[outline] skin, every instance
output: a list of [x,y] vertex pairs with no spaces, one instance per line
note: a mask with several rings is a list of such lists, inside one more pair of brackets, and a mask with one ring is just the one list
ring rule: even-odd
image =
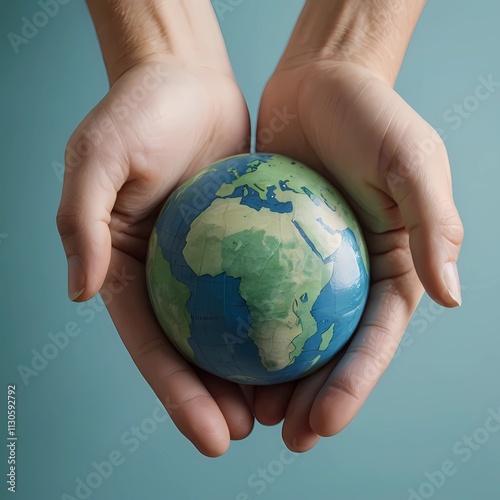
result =
[[[80,124],[68,142],[65,179],[57,223],[68,259],[70,299],[87,301],[101,289],[118,290],[106,304],[119,333],[138,368],[162,402],[179,430],[206,456],[219,456],[227,450],[231,439],[241,439],[250,434],[255,417],[266,426],[283,421],[283,440],[293,452],[311,449],[321,437],[338,433],[352,420],[387,367],[424,290],[442,306],[453,307],[461,303],[459,284],[454,265],[462,242],[463,229],[453,201],[450,170],[445,147],[429,125],[391,89],[424,1],[403,1],[396,5],[388,0],[308,0],[285,53],[265,89],[260,109],[257,136],[257,149],[289,155],[317,169],[337,185],[349,199],[363,226],[370,253],[372,280],[368,305],[356,334],[347,348],[318,372],[298,382],[271,387],[241,387],[198,370],[186,362],[166,338],[156,320],[147,295],[144,267],[148,239],[160,207],[170,192],[204,166],[223,157],[247,151],[249,122],[246,105],[233,75],[217,22],[208,0],[106,0],[87,1],[99,36],[111,87],[107,95]],[[285,109],[296,117],[266,143],[259,141],[259,132],[270,125],[275,111]],[[106,135],[75,161],[74,151],[81,151],[89,129],[107,119]],[[151,72],[163,76],[142,93]],[[117,275],[128,275],[127,287],[117,286]],[[433,146],[422,155],[422,143]],[[118,112],[117,99],[127,107]]]
[[[442,306],[453,307],[459,305],[461,298],[455,289],[451,294],[443,277],[443,265],[448,262],[456,262],[463,237],[463,228],[452,197],[450,168],[444,144],[436,133],[392,88],[397,75],[412,29],[424,2],[414,2],[408,8],[382,16],[379,11],[364,14],[371,19],[370,29],[351,40],[344,40],[337,34],[357,22],[356,7],[376,2],[347,3],[315,0],[307,3],[287,49],[265,89],[260,108],[258,128],[266,127],[273,115],[273,109],[287,108],[287,112],[298,116],[281,132],[274,134],[272,142],[257,143],[259,149],[289,155],[317,169],[341,189],[356,212],[363,226],[371,261],[371,286],[368,304],[357,331],[349,346],[327,366],[317,373],[283,388],[260,387],[255,390],[255,415],[260,422],[270,425],[283,420],[283,439],[293,451],[305,451],[313,447],[321,436],[331,436],[339,432],[354,418],[390,362],[425,289]],[[405,29],[384,37],[388,15],[399,26],[407,25]],[[374,38],[396,48],[391,57],[387,47],[374,46]],[[328,25],[326,12],[336,16],[337,25]],[[423,154],[425,143],[433,146]],[[378,10],[385,2],[377,2]]]

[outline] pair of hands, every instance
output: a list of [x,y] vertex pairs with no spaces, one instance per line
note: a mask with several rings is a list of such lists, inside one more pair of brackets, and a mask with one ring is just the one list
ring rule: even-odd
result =
[[[86,301],[101,289],[107,290],[109,312],[129,353],[181,432],[206,456],[219,456],[227,450],[231,439],[242,439],[251,432],[255,418],[265,426],[283,422],[283,440],[293,452],[309,451],[322,436],[331,436],[342,430],[355,416],[391,360],[425,288],[438,303],[451,307],[460,303],[460,290],[455,266],[463,236],[461,222],[453,202],[450,170],[444,145],[432,128],[393,91],[389,82],[360,64],[319,60],[294,60],[293,65],[280,64],[266,86],[260,106],[256,149],[288,155],[320,171],[344,193],[362,223],[370,255],[372,285],[366,310],[351,343],[321,370],[301,380],[275,386],[245,387],[217,378],[190,365],[169,342],[157,322],[148,298],[144,267],[148,241],[157,214],[170,192],[204,166],[229,155],[247,152],[250,126],[246,104],[234,77],[206,68],[182,64],[166,56],[155,56],[126,71],[71,136],[67,151],[67,168],[57,222],[69,263],[71,299]],[[124,274],[129,280],[117,286]]]

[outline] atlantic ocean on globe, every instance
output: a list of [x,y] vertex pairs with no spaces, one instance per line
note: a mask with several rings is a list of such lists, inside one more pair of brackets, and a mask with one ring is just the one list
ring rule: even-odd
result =
[[167,337],[189,361],[211,373],[237,383],[258,385],[282,383],[304,376],[320,368],[344,346],[356,329],[366,303],[369,286],[368,256],[359,224],[341,194],[319,174],[298,162],[282,156],[267,154],[247,154],[228,158],[205,168],[177,189],[167,201],[158,217],[149,242],[146,270],[149,295],[158,320]]

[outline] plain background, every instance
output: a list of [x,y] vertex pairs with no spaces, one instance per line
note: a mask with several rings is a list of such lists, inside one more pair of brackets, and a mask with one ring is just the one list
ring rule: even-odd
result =
[[[499,87],[478,104],[472,97],[481,77],[500,81],[498,18],[500,7],[497,1],[434,0],[427,5],[411,44],[396,89],[432,125],[444,131],[453,169],[456,199],[467,231],[459,265],[464,287],[462,308],[444,312],[425,296],[407,332],[404,346],[353,424],[337,437],[322,440],[314,450],[302,455],[285,454],[279,427],[267,428],[257,425],[250,438],[233,444],[224,458],[210,459],[201,456],[168,420],[154,428],[150,419],[157,404],[154,395],[139,374],[118,337],[107,312],[71,304],[66,297],[66,263],[54,222],[62,185],[53,164],[62,163],[65,143],[76,125],[107,91],[107,81],[92,24],[83,1],[71,0],[16,55],[6,36],[10,32],[20,33],[23,15],[30,19],[41,9],[35,0],[3,0],[0,18],[0,138],[2,155],[0,181],[0,443],[1,498],[9,498],[4,480],[7,471],[6,424],[6,384],[17,384],[18,430],[17,499],[59,500],[65,492],[75,497],[78,477],[84,480],[94,469],[92,463],[107,460],[111,451],[121,452],[124,462],[90,494],[92,499],[237,499],[295,499],[408,499],[410,488],[437,499],[500,498],[500,432],[481,430],[490,413],[500,409],[499,327],[498,323],[500,270],[498,265],[500,238],[498,219],[500,171]],[[234,9],[219,16],[236,73],[255,117],[260,93],[282,50],[303,2],[298,0],[233,0]],[[68,322],[75,322],[82,331],[25,385],[18,371],[19,365],[30,365],[34,351],[41,351]],[[450,459],[456,473],[438,487],[423,484],[427,476]],[[132,427],[142,425],[153,432],[139,445],[127,441]],[[454,104],[465,103],[472,110],[468,118],[451,121]],[[474,451],[465,452],[464,436],[472,436]],[[269,481],[257,482],[259,469],[266,471]]]

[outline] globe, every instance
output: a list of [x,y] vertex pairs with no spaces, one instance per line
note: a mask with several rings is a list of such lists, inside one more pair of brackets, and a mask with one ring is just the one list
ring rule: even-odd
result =
[[187,359],[208,372],[237,383],[261,385],[282,383],[302,377],[320,368],[344,346],[356,329],[367,299],[369,284],[368,256],[359,223],[343,197],[326,179],[304,165],[284,156],[268,154],[246,154],[227,158],[205,168],[178,188],[169,198],[159,214],[149,241],[146,268],[148,291],[158,321],[168,338]]

